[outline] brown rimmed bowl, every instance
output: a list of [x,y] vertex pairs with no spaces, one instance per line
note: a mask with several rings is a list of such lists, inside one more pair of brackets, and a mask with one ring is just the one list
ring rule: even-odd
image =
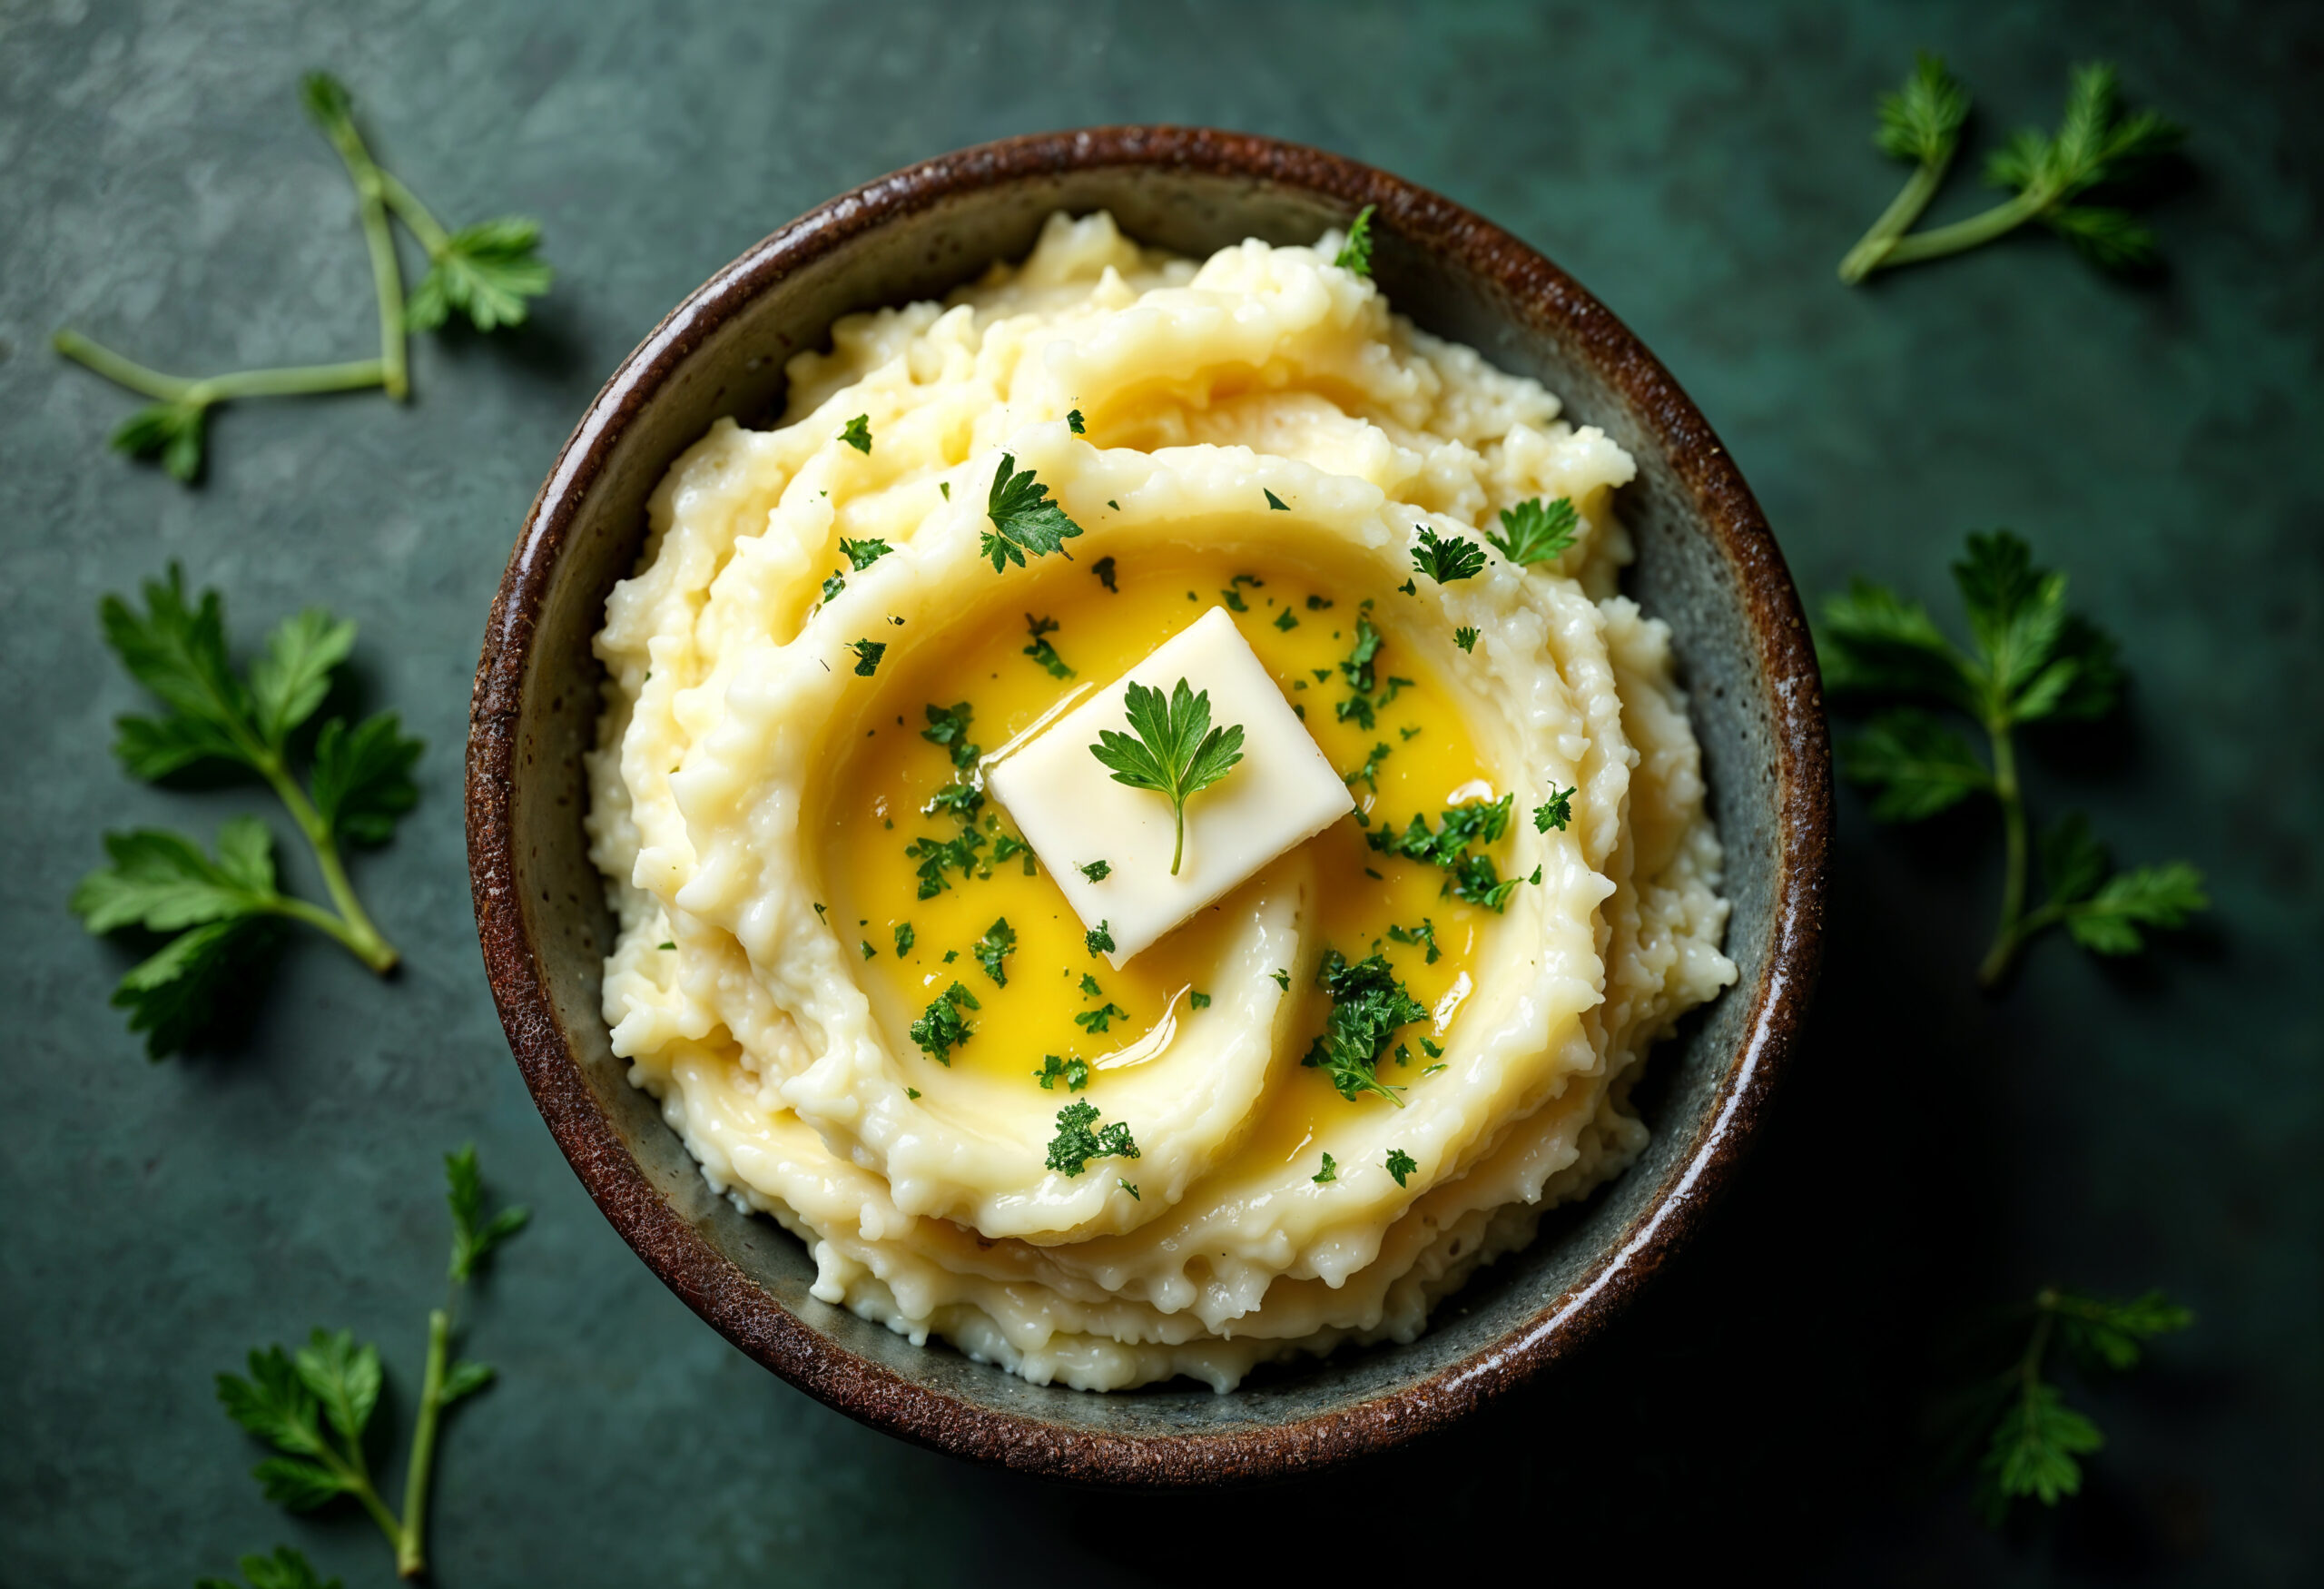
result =
[[[1818,964],[1830,814],[1827,745],[1817,674],[1794,586],[1753,496],[1717,437],[1661,365],[1607,309],[1537,252],[1462,208],[1384,173],[1300,145],[1198,128],[1115,127],[1015,138],[929,161],[841,196],[787,224],[718,273],[669,315],[613,375],[566,443],[524,524],[488,619],[472,703],[466,812],[475,910],[487,972],[516,1060],[556,1140],[602,1210],[655,1274],[733,1344],[797,1387],[863,1422],[935,1449],[1047,1476],[1121,1485],[1181,1485],[1308,1472],[1434,1431],[1559,1361],[1602,1327],[1697,1229],[1754,1131],[1802,1024]],[[1599,424],[1637,458],[1640,477],[1618,498],[1640,553],[1625,587],[1673,629],[1727,862],[1730,952],[1741,979],[1654,1053],[1638,1096],[1654,1135],[1641,1160],[1586,1203],[1551,1217],[1534,1245],[1478,1274],[1418,1339],[1265,1370],[1223,1397],[1184,1382],[1108,1396],[1033,1386],[944,1348],[922,1348],[809,1295],[814,1268],[797,1240],[714,1195],[650,1097],[630,1087],[600,1014],[600,968],[615,934],[583,832],[583,750],[592,743],[601,675],[589,648],[610,587],[637,562],[648,495],[675,458],[722,415],[758,423],[781,409],[784,361],[848,312],[932,297],[1030,248],[1047,214],[1108,209],[1133,238],[1196,257],[1248,237],[1302,243],[1376,205],[1374,275],[1399,312],[1560,393],[1575,422]]]

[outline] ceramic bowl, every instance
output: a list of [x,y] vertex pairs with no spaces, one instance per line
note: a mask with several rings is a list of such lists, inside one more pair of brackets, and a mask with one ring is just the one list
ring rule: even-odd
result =
[[[1817,966],[1830,814],[1827,738],[1814,656],[1793,585],[1750,490],[1696,407],[1634,335],[1563,271],[1512,235],[1430,192],[1344,158],[1257,137],[1170,127],[1118,127],[1018,138],[928,161],[829,202],[776,231],[679,305],[614,373],[565,447],[526,520],[490,613],[475,687],[468,757],[467,818],[475,908],[488,975],[516,1060],[557,1142],[606,1215],[656,1275],[733,1344],[797,1387],[870,1425],[942,1451],[1050,1476],[1113,1485],[1191,1485],[1311,1470],[1412,1440],[1557,1363],[1610,1320],[1696,1229],[1755,1130],[1801,1023]],[[1601,426],[1637,459],[1640,477],[1618,498],[1639,549],[1626,588],[1672,627],[1726,859],[1737,983],[1654,1052],[1639,1096],[1654,1137],[1641,1160],[1585,1203],[1551,1217],[1532,1247],[1479,1273],[1417,1339],[1265,1370],[1226,1396],[1183,1382],[1108,1396],[1034,1386],[940,1347],[921,1347],[808,1295],[814,1269],[800,1242],[714,1193],[649,1097],[629,1086],[600,1013],[600,972],[614,927],[586,851],[582,753],[592,742],[602,676],[589,647],[609,590],[638,560],[649,493],[675,457],[722,415],[763,424],[782,408],[784,361],[848,312],[931,297],[1029,249],[1046,215],[1108,209],[1131,237],[1196,258],[1247,237],[1302,243],[1376,205],[1374,273],[1396,311],[1561,394],[1573,420]]]

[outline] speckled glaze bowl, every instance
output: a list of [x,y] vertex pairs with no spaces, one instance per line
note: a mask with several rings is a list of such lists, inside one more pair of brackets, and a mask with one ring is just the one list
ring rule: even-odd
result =
[[[1118,127],[1032,136],[971,148],[888,176],[800,216],[722,271],[667,317],[613,375],[566,444],[525,522],[488,619],[472,704],[466,810],[475,907],[485,961],[512,1050],[556,1140],[608,1219],[661,1279],[735,1346],[803,1390],[871,1425],[939,1450],[1053,1477],[1123,1485],[1183,1485],[1311,1471],[1434,1431],[1565,1357],[1608,1322],[1695,1229],[1750,1138],[1802,1022],[1818,962],[1830,813],[1827,737],[1812,650],[1793,584],[1748,488],[1696,407],[1623,324],[1542,255],[1465,210],[1384,173],[1296,144],[1191,128]],[[940,1347],[922,1348],[809,1295],[814,1268],[797,1240],[714,1194],[651,1098],[629,1086],[600,1013],[600,968],[615,932],[586,848],[582,753],[593,741],[601,674],[589,648],[610,587],[637,562],[648,495],[673,459],[722,415],[763,424],[782,407],[784,361],[847,312],[940,295],[997,261],[1023,255],[1050,212],[1108,209],[1136,239],[1197,257],[1247,237],[1303,243],[1375,204],[1375,275],[1396,311],[1561,394],[1573,420],[1601,426],[1638,459],[1639,478],[1618,499],[1640,552],[1626,588],[1672,627],[1728,864],[1728,940],[1741,980],[1654,1052],[1638,1098],[1654,1138],[1640,1162],[1586,1203],[1551,1216],[1532,1247],[1479,1273],[1418,1339],[1262,1371],[1231,1395],[1179,1383],[1108,1396],[1034,1386]]]

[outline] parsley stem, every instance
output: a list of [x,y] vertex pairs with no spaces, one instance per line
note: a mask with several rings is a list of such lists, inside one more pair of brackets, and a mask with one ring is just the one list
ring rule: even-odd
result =
[[1170,874],[1174,876],[1178,874],[1183,855],[1185,825],[1184,817],[1184,799],[1174,801],[1174,815],[1176,825],[1176,840]]
[[387,175],[369,153],[350,117],[335,114],[322,123],[324,133],[348,169],[358,196],[359,219],[374,275],[381,347],[382,385],[391,398],[402,401],[409,393],[404,297],[399,266],[386,209]]
[[2003,203],[1959,222],[1898,239],[1869,269],[1888,269],[1958,253],[1986,243],[2017,228],[2046,209],[2054,196],[2045,189],[2033,188]]
[[1995,935],[1978,972],[1980,985],[1991,991],[2008,972],[2028,932],[2024,913],[2028,857],[2025,810],[2012,740],[2006,723],[1996,718],[1986,723],[1994,759],[1994,790],[2003,812],[2005,841],[2005,865],[2003,895]]
[[348,877],[330,827],[273,751],[260,751],[253,761],[299,826],[308,841],[338,914],[334,917],[303,902],[286,897],[280,913],[310,923],[337,940],[374,972],[384,975],[399,962],[399,953],[383,936],[364,910]]
[[311,394],[359,390],[381,386],[385,379],[383,365],[376,359],[330,364],[256,369],[192,379],[165,374],[133,361],[74,331],[64,329],[54,335],[53,344],[58,352],[119,385],[161,401],[201,408],[239,398]]
[[411,231],[432,259],[442,255],[450,244],[450,234],[407,186],[398,178],[382,168],[379,172],[382,197],[386,204]]
[[1838,268],[1839,280],[1853,286],[1887,262],[1896,244],[1920,215],[1936,192],[1949,166],[1953,150],[1948,146],[1942,160],[1920,163],[1886,210],[1844,257]]
[[426,1571],[425,1545],[426,1514],[448,1356],[450,1319],[448,1308],[430,1310],[428,1324],[428,1341],[404,1492],[404,1517],[394,1535],[399,1575],[409,1580]]

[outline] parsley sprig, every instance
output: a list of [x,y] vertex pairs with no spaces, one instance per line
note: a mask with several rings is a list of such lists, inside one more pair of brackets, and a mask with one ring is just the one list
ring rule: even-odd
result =
[[[2156,255],[2153,232],[2119,204],[2084,202],[2087,195],[2122,192],[2183,141],[2185,129],[2152,112],[2124,112],[2115,69],[2103,62],[2073,67],[2063,119],[2055,133],[2021,129],[1988,158],[1984,176],[1988,185],[2014,192],[2011,199],[1963,221],[1915,233],[1904,231],[1909,218],[1883,239],[1886,213],[1841,262],[1842,279],[1854,283],[1872,272],[1966,252],[2038,220],[2103,269],[2132,270],[2151,264]],[[1912,195],[1941,150],[1926,188],[1933,192],[1967,108],[1967,98],[1935,57],[1923,56],[1902,94],[1882,103],[1880,146],[1919,163],[1914,178],[1890,212]]]
[[1410,996],[1384,955],[1376,952],[1353,963],[1335,949],[1328,952],[1317,980],[1334,1002],[1324,1028],[1302,1061],[1303,1067],[1321,1068],[1343,1098],[1354,1101],[1367,1093],[1381,1096],[1402,1107],[1400,1090],[1377,1080],[1377,1061],[1397,1029],[1427,1017],[1429,1010]]
[[1514,792],[1494,802],[1473,800],[1440,811],[1438,826],[1432,831],[1426,815],[1415,813],[1402,831],[1387,824],[1365,832],[1370,849],[1439,868],[1449,873],[1443,893],[1501,913],[1521,879],[1501,879],[1493,858],[1472,847],[1497,844],[1511,825]]
[[1969,108],[1969,97],[1939,55],[1916,50],[1914,69],[1900,89],[1880,95],[1875,143],[1885,154],[1914,163],[1914,173],[1880,216],[1840,262],[1841,281],[1854,285],[1873,271],[1924,212],[1949,170]]
[[1366,203],[1350,223],[1343,243],[1333,261],[1334,264],[1367,280],[1371,276],[1373,242],[1370,226],[1377,206]]
[[1133,1160],[1142,1157],[1127,1121],[1117,1121],[1099,1127],[1100,1112],[1092,1102],[1078,1099],[1057,1112],[1057,1134],[1047,1149],[1046,1168],[1072,1179],[1080,1175],[1091,1160],[1117,1157]]
[[1110,729],[1099,730],[1099,741],[1088,748],[1118,784],[1161,794],[1172,803],[1176,838],[1170,874],[1177,875],[1183,860],[1186,800],[1220,782],[1243,757],[1244,729],[1240,725],[1213,728],[1208,691],[1194,692],[1187,679],[1181,677],[1166,701],[1163,692],[1132,681],[1127,687],[1124,711],[1136,737]]
[[[2023,1328],[2023,1347],[2011,1347],[2005,1365],[1964,1386],[1944,1410],[1953,1436],[1949,1456],[1957,1466],[1976,1456],[1976,1501],[1987,1522],[1998,1526],[2016,1499],[2034,1499],[2049,1507],[2078,1493],[2083,1478],[2080,1458],[2103,1447],[2103,1436],[2091,1418],[2069,1406],[2048,1370],[2053,1357],[2061,1356],[2084,1374],[2127,1371],[2138,1365],[2147,1342],[2190,1327],[2193,1315],[2156,1291],[2118,1301],[2046,1286],[2027,1305],[2005,1311],[1994,1321],[2004,1329]],[[1991,1337],[1997,1347],[2014,1337],[1996,1329]]]
[[1498,513],[1502,533],[1485,532],[1487,540],[1510,562],[1525,568],[1560,555],[1576,541],[1578,528],[1578,512],[1570,498],[1561,497],[1545,505],[1540,498],[1529,498]]
[[257,774],[273,790],[310,844],[333,907],[330,911],[278,891],[268,830],[253,817],[234,818],[222,826],[214,856],[183,835],[154,829],[107,834],[104,844],[113,864],[84,877],[70,903],[92,933],[133,928],[172,936],[123,978],[113,997],[157,1059],[185,1046],[207,1023],[235,976],[266,943],[275,922],[300,921],[334,938],[372,971],[385,974],[399,960],[356,896],[340,857],[340,844],[382,844],[418,796],[409,773],[422,745],[402,734],[397,715],[381,712],[353,725],[333,715],[311,738],[304,786],[291,771],[302,728],[322,708],[334,673],[350,653],[357,627],[313,607],[280,622],[245,676],[234,668],[228,651],[222,598],[212,589],[191,603],[174,564],[164,579],[145,584],[143,613],[110,596],[99,608],[106,641],[130,674],[164,706],[162,716],[120,717],[114,753],[132,776],[154,782],[198,766],[227,765]]
[[[220,403],[241,399],[338,392],[379,388],[399,401],[409,394],[408,336],[438,329],[456,311],[481,332],[524,322],[529,300],[548,291],[554,271],[537,254],[539,223],[525,217],[500,217],[456,231],[448,231],[405,185],[373,159],[354,123],[351,95],[336,78],[316,72],[302,81],[301,102],[345,163],[356,190],[359,217],[373,271],[380,347],[378,358],[327,364],[241,370],[195,379],[165,374],[133,361],[69,329],[54,333],[55,350],[108,380],[155,400],[115,429],[111,445],[133,458],[157,459],[171,477],[191,485],[202,472],[209,410]],[[407,300],[390,217],[403,223],[429,256],[428,270]]]
[[1415,526],[1419,544],[1410,548],[1414,571],[1426,575],[1440,585],[1474,577],[1486,567],[1486,553],[1477,543],[1458,536],[1441,536],[1430,526]]
[[1033,470],[1016,471],[1013,455],[1003,453],[989,491],[988,516],[993,528],[981,532],[980,555],[990,558],[997,574],[1009,563],[1025,568],[1028,554],[1037,558],[1053,552],[1073,560],[1061,543],[1084,532],[1049,495],[1047,487],[1037,480]]
[[2102,716],[2116,704],[2121,681],[2112,640],[2065,607],[2066,576],[2034,567],[2028,544],[2009,531],[1969,536],[1965,557],[1953,568],[1974,641],[1965,652],[1944,635],[1924,607],[1862,578],[1825,604],[1817,646],[1827,685],[1836,695],[1919,700],[1963,713],[1985,731],[1991,764],[1944,720],[1918,706],[1895,706],[1876,714],[1863,732],[1841,743],[1845,775],[1874,791],[1872,814],[1882,822],[1917,822],[1980,794],[1993,798],[2003,811],[2005,847],[2004,888],[1995,935],[1979,971],[1980,982],[1991,989],[2005,977],[2029,938],[2061,923],[2083,947],[2101,954],[2128,954],[2143,947],[2142,928],[2178,926],[2208,905],[2199,871],[2181,861],[2109,876],[2109,861],[2077,815],[2043,836],[2039,851],[2047,898],[2029,911],[2026,897],[2031,847],[2014,730],[2029,723]]
[[[473,1278],[485,1258],[527,1222],[527,1209],[510,1206],[487,1218],[473,1146],[446,1155],[448,1198],[455,1229],[445,1303],[428,1314],[428,1347],[405,1480],[401,1517],[388,1509],[371,1474],[364,1437],[381,1395],[384,1376],[376,1346],[356,1343],[350,1331],[314,1329],[307,1346],[287,1355],[279,1345],[248,1354],[249,1378],[224,1372],[217,1377],[217,1397],[232,1420],[277,1452],[252,1469],[268,1499],[296,1512],[312,1511],[344,1495],[356,1499],[394,1548],[399,1574],[409,1579],[424,1572],[427,1504],[442,1410],[489,1384],[494,1371],[483,1363],[448,1357],[460,1288]],[[242,1564],[256,1589],[265,1589],[248,1558]]]

